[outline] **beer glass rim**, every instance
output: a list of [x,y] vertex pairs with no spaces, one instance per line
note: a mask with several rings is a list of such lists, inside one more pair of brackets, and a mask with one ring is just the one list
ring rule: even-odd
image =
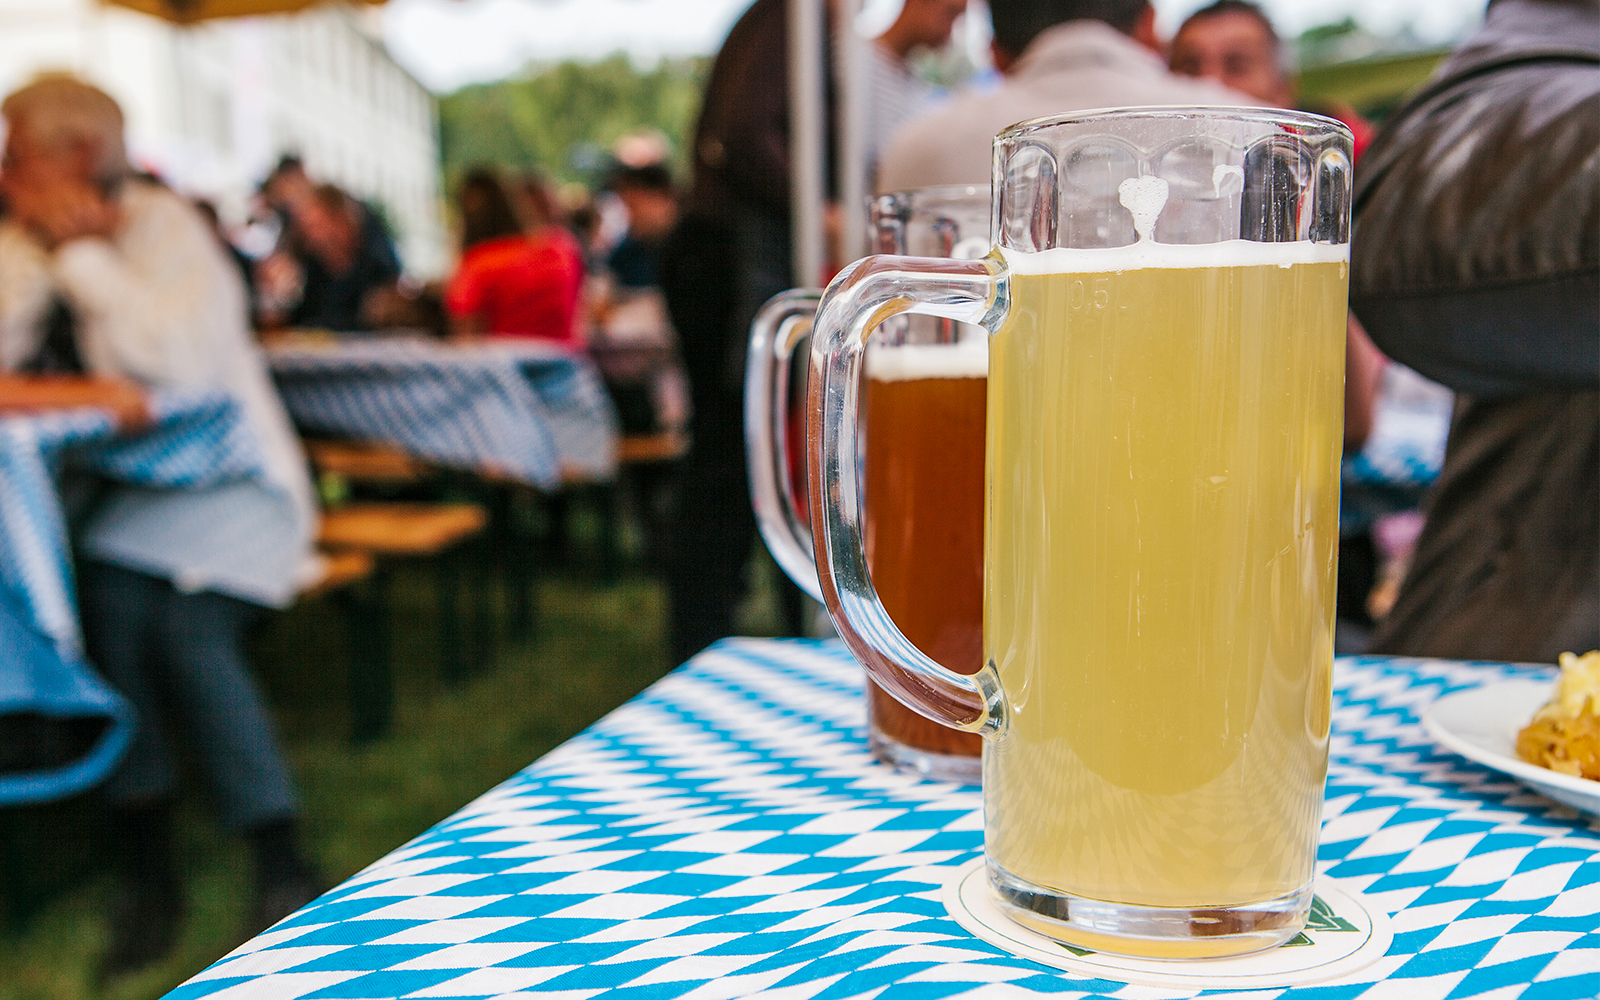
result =
[[1276,108],[1226,105],[1170,105],[1095,108],[1028,119],[1009,126],[996,135],[997,142],[1021,138],[1065,126],[1105,124],[1132,119],[1161,119],[1182,120],[1203,119],[1255,123],[1313,132],[1341,132],[1350,137],[1349,127],[1337,119],[1308,112]]
[[980,184],[947,184],[933,185],[882,192],[874,196],[874,200],[883,198],[925,200],[930,199],[945,200],[980,197],[987,198],[990,192],[990,183]]

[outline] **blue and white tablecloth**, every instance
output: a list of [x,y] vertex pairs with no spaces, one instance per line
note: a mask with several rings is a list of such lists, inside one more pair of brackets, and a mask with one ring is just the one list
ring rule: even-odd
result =
[[[172,992],[171,1000],[541,997],[712,1000],[759,995],[776,999],[1097,996],[1150,1000],[1195,994],[1084,979],[1007,955],[963,932],[941,905],[941,883],[982,849],[979,790],[919,781],[872,763],[866,748],[860,671],[837,643],[734,640],[713,647],[574,739]],[[1445,692],[1531,672],[1529,668],[1368,658],[1338,661],[1331,760],[1319,870],[1346,881],[1392,915],[1393,947],[1360,984],[1251,992],[1259,1000],[1447,1000],[1576,1000],[1600,993],[1600,822],[1556,805],[1507,778],[1435,748],[1418,722],[1423,706]]]
[[44,773],[28,771],[0,774],[0,805],[62,797],[92,786],[115,764],[128,737],[131,718],[125,706],[83,662],[65,512],[56,486],[64,464],[124,483],[175,488],[210,486],[261,474],[261,451],[231,398],[217,393],[160,393],[151,398],[153,425],[140,434],[117,436],[111,417],[99,410],[67,410],[0,418],[0,599],[7,622],[0,648],[0,716],[32,714],[52,718],[102,718],[111,723],[89,754],[67,766]]
[[586,357],[535,342],[458,346],[412,338],[297,336],[268,348],[268,362],[290,415],[303,430],[389,443],[436,463],[457,468],[490,469],[548,490],[557,488],[565,475],[601,481],[615,475],[617,418],[597,371]]
[[1375,407],[1372,431],[1361,451],[1344,459],[1342,468],[1341,531],[1347,535],[1366,531],[1382,516],[1419,509],[1423,497],[1442,469],[1453,405],[1453,393],[1403,366],[1392,362],[1385,366],[1382,386]]

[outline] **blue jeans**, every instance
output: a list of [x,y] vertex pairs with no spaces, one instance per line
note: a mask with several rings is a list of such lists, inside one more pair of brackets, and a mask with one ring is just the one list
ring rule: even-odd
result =
[[89,661],[134,705],[138,725],[123,762],[103,787],[112,806],[133,807],[176,796],[178,777],[169,725],[182,725],[186,744],[197,756],[223,824],[236,830],[298,814],[293,782],[278,743],[270,713],[251,676],[244,652],[245,633],[263,609],[247,602],[213,592],[181,593],[165,580],[109,564],[90,562],[84,568],[79,593]]

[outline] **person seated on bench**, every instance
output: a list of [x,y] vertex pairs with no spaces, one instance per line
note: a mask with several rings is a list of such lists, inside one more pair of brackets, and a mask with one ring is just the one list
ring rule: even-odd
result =
[[[9,383],[13,402],[43,406],[110,402],[125,427],[139,424],[140,408],[127,383],[148,389],[205,389],[232,395],[262,453],[266,482],[199,491],[108,486],[77,541],[82,555],[81,614],[90,661],[134,704],[140,723],[126,759],[105,786],[110,837],[125,881],[113,911],[112,942],[102,973],[127,973],[164,955],[176,939],[183,898],[169,826],[180,770],[162,708],[173,707],[225,825],[246,835],[254,849],[256,894],[249,932],[257,932],[315,898],[320,882],[299,843],[296,821],[301,808],[266,705],[251,679],[243,650],[245,631],[263,607],[288,603],[309,555],[315,514],[305,461],[249,332],[245,295],[239,275],[194,207],[163,186],[131,176],[126,159],[121,111],[110,96],[69,76],[49,75],[15,92],[0,107],[8,130],[0,186],[9,216],[0,226],[0,362],[13,373],[54,372],[53,380]],[[211,559],[207,576],[169,579],[131,553],[142,545],[198,539],[211,552],[251,552],[253,558]],[[74,381],[74,371],[99,378],[99,383]]]

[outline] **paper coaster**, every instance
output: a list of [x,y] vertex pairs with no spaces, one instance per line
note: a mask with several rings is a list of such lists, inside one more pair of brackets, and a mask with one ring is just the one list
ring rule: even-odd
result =
[[960,868],[945,885],[944,900],[948,912],[964,928],[977,937],[1013,955],[1086,977],[1149,986],[1198,989],[1251,989],[1295,986],[1350,978],[1385,955],[1392,941],[1390,922],[1383,910],[1322,875],[1315,879],[1312,913],[1305,931],[1280,948],[1237,958],[1194,960],[1145,960],[1107,955],[1066,946],[1009,919],[994,902],[982,857]]

